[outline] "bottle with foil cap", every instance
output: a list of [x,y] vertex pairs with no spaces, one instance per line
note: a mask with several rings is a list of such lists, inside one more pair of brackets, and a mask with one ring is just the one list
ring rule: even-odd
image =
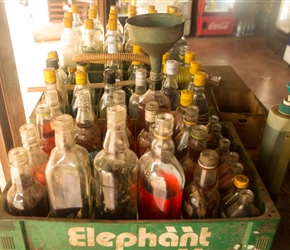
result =
[[178,91],[178,86],[176,78],[178,72],[178,68],[179,66],[178,61],[172,60],[167,60],[166,65],[166,77],[163,83],[162,90],[166,96],[170,99],[171,105],[171,111],[175,111],[178,107],[180,102],[180,94]]
[[208,135],[208,131],[206,127],[203,125],[194,125],[190,133],[188,148],[186,156],[183,157],[180,162],[184,171],[185,175],[185,186],[186,188],[193,179],[194,179],[194,175],[195,169],[198,163],[198,160],[202,151],[206,149],[206,139]]
[[50,113],[50,109],[48,105],[45,103],[41,103],[43,104],[38,104],[35,109],[36,121],[36,126],[38,138],[38,142],[42,150],[43,150],[49,157],[52,150],[55,146],[55,132]]
[[60,66],[63,70],[66,70],[68,66],[75,66],[75,62],[72,59],[74,55],[79,54],[81,53],[81,49],[80,45],[81,43],[81,39],[79,35],[72,27],[72,20],[69,18],[64,18],[63,21],[64,29],[62,34],[60,40],[58,47],[59,62]]
[[173,116],[169,113],[163,113],[156,114],[155,121],[155,128],[154,132],[155,138],[152,142],[150,151],[142,155],[139,161],[138,193],[138,211],[139,219],[180,219],[180,210],[184,184],[184,173],[179,162],[174,155],[174,144],[171,138],[173,126]]
[[215,218],[217,217],[220,204],[220,196],[219,192],[217,188],[218,182],[217,172],[216,170],[218,162],[218,154],[214,150],[206,149],[201,152],[194,174],[194,177],[192,181],[185,189],[183,197],[182,206],[182,215],[183,219],[204,219]]
[[84,33],[84,25],[80,17],[79,6],[74,4],[72,4],[71,7],[72,14],[73,18],[72,25],[73,29],[77,32],[80,38],[81,39]]
[[226,159],[226,161],[218,167],[217,171],[218,173],[219,179],[223,178],[226,175],[230,172],[231,168],[231,166],[237,164],[239,161],[239,154],[237,152],[231,151],[227,154]]
[[46,186],[45,171],[48,160],[49,159],[47,154],[42,150],[38,142],[37,134],[35,125],[31,123],[20,125],[19,130],[23,147],[27,150],[29,161],[28,159],[28,163],[31,168],[33,173],[34,179],[40,183],[44,186]]
[[205,72],[199,71],[195,73],[194,82],[194,89],[193,104],[199,107],[199,121],[203,123],[207,123],[208,119],[209,108],[208,107],[208,103],[207,99],[205,95],[205,91],[204,86],[205,88],[206,78],[207,74]]
[[101,53],[103,50],[103,44],[102,35],[100,32],[100,30],[97,30],[95,29],[93,19],[89,18],[85,20],[85,25],[84,36],[83,34],[81,45],[82,53]]
[[134,152],[129,149],[129,144],[126,132],[126,106],[118,104],[107,107],[107,130],[102,150],[95,156],[94,163],[95,183],[97,191],[94,218],[97,219],[103,219],[116,220],[133,219],[137,219],[137,209],[136,205],[137,189],[138,163],[138,158]]
[[131,118],[137,118],[138,114],[138,107],[140,98],[146,93],[147,89],[147,70],[143,68],[139,68],[137,69],[136,69],[135,88],[135,92],[130,96],[129,101],[128,110],[130,119]]
[[47,187],[50,204],[50,216],[60,218],[71,218],[87,219],[91,218],[92,207],[91,200],[92,199],[91,192],[92,171],[90,165],[88,151],[83,147],[75,144],[74,125],[73,117],[67,114],[63,114],[56,117],[53,121],[55,129],[55,136],[56,146],[49,158],[46,169],[46,173]]
[[185,112],[183,120],[184,125],[183,127],[175,137],[174,139],[175,149],[176,147],[175,153],[175,157],[180,161],[182,160],[184,156],[186,156],[188,149],[190,134],[194,125],[196,125],[198,121],[198,112],[199,110],[197,106],[193,105],[185,107]]
[[230,189],[225,192],[226,193],[221,194],[221,203],[220,201],[221,215],[223,217],[225,217],[224,211],[230,206],[235,203],[238,199],[238,195],[241,190],[244,189],[248,188],[249,184],[249,179],[246,175],[240,174],[239,174],[235,176],[233,184],[235,185]]
[[63,114],[60,109],[58,97],[57,91],[53,89],[49,89],[51,90],[46,90],[44,93],[45,97],[45,101],[48,106],[49,106],[51,115],[51,119],[58,115]]
[[29,157],[27,152],[25,148],[21,147],[16,147],[9,150],[8,155],[8,159],[10,167],[11,179],[12,184],[7,193],[6,199],[9,213],[16,216],[24,216],[45,217],[48,215],[49,209],[47,197],[45,189],[38,181],[34,179],[31,168],[29,164]]
[[219,146],[214,150],[218,153],[219,157],[219,161],[218,166],[219,166],[225,162],[226,160],[227,155],[230,151],[231,142],[230,141],[228,138],[221,138],[219,141]]
[[155,124],[155,117],[157,114],[159,109],[158,104],[156,101],[151,101],[147,103],[146,102],[145,113],[145,120],[146,122],[145,127],[146,128],[142,129],[137,138],[137,156],[140,158],[143,154],[149,150],[150,150],[149,129],[152,124]]
[[93,8],[93,6],[90,6],[90,9],[88,11],[88,17],[93,20],[94,31],[94,35],[97,41],[99,41],[99,42],[102,47],[100,48],[100,52],[104,51],[103,50],[104,36],[104,27],[101,23],[97,14],[98,11],[97,8]]
[[189,74],[190,76],[188,86],[187,88],[193,91],[194,91],[194,78],[196,73],[200,70],[201,64],[199,61],[192,61],[191,63],[190,61],[189,70]]
[[217,122],[215,123],[213,123],[210,127],[210,131],[207,140],[207,148],[211,149],[215,149],[218,148],[220,139],[222,139],[223,138],[222,133],[222,127],[221,123]]
[[243,164],[239,163],[233,164],[232,163],[231,168],[229,172],[221,178],[219,178],[219,184],[218,188],[221,194],[226,192],[228,190],[232,188],[234,184],[235,176],[244,173],[244,168]]

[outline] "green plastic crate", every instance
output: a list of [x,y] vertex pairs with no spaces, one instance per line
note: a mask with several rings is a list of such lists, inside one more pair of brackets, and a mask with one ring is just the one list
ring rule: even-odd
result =
[[280,216],[278,211],[270,197],[259,176],[252,161],[240,140],[232,124],[222,122],[224,136],[230,139],[232,144],[231,150],[238,152],[246,170],[246,174],[250,177],[251,183],[250,188],[254,191],[255,197],[255,202],[262,214],[258,217],[231,219],[224,218],[195,220],[182,220],[150,221],[141,220],[119,221],[89,220],[64,219],[29,217],[20,217],[12,216],[7,213],[6,195],[10,185],[9,183],[0,198],[0,249],[107,249],[134,249],[163,249],[192,250],[211,249],[215,250],[238,249],[270,249],[274,239],[280,220]]

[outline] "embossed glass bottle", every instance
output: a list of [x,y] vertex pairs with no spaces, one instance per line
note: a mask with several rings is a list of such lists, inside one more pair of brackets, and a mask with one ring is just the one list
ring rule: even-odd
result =
[[180,208],[184,185],[184,173],[179,162],[174,155],[174,144],[171,138],[173,126],[173,117],[171,114],[162,112],[156,115],[155,122],[155,130],[154,132],[155,138],[152,142],[150,151],[141,156],[139,160],[138,194],[138,211],[139,219],[180,219]]

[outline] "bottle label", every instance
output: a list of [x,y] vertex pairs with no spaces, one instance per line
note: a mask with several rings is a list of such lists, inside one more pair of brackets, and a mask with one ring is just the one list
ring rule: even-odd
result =
[[117,37],[115,36],[108,36],[108,53],[111,54],[116,53],[118,52],[118,48]]

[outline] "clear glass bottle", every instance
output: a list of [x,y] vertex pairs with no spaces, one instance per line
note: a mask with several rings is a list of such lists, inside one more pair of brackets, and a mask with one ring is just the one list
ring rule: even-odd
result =
[[[76,84],[75,77],[76,68],[73,66],[68,66],[67,69],[68,74],[66,79],[64,83],[66,85],[74,85]],[[71,103],[73,96],[73,90],[68,90],[68,95],[69,105],[71,108]],[[71,113],[71,110],[70,111]]]
[[135,88],[135,92],[130,96],[129,101],[128,110],[130,119],[131,118],[137,118],[138,116],[138,107],[140,98],[146,93],[147,89],[147,70],[143,68],[140,68],[136,70]]
[[[111,5],[110,8],[109,16],[111,15],[115,16],[111,18],[114,18],[116,20],[117,24],[117,28],[118,32],[120,35],[121,41],[123,38],[124,28],[119,19],[118,11],[118,6],[116,5]],[[108,28],[107,29],[108,31]]]
[[103,52],[104,34],[104,28],[99,19],[97,15],[97,9],[92,9],[92,5],[88,11],[88,15],[89,19],[92,19],[93,21],[94,30],[93,34],[96,39],[98,42],[99,46],[98,47],[98,51],[96,52],[100,53]]
[[[135,80],[136,78],[136,70],[140,68],[146,69],[146,77],[147,75],[147,68],[144,63],[142,63],[138,61],[132,61],[132,62],[129,67],[127,71],[128,76],[128,80]],[[139,45],[135,44],[133,46],[133,54],[144,54],[144,52]]]
[[52,152],[49,159],[46,170],[46,176],[50,205],[50,217],[67,218],[73,219],[71,218],[87,219],[91,218],[92,207],[91,200],[91,187],[92,173],[89,162],[88,152],[84,147],[80,146],[75,143],[74,128],[73,118],[67,114],[57,116],[53,121],[55,128],[55,135],[56,147]]
[[143,96],[141,100],[139,101],[138,110],[137,130],[137,134],[139,134],[141,130],[145,127],[145,106],[147,102],[154,100],[158,102],[159,108],[159,112],[166,112],[170,113],[171,112],[171,108],[170,99],[163,93],[162,88],[162,73],[156,73],[151,71],[150,73],[149,84],[149,88]]
[[45,101],[48,106],[49,106],[50,110],[51,119],[58,115],[63,114],[60,109],[58,98],[58,94],[56,90],[52,89],[48,90],[47,89],[44,93],[45,97]]
[[219,185],[218,187],[221,194],[224,193],[231,188],[232,188],[234,184],[235,176],[239,174],[243,174],[244,172],[244,167],[241,163],[238,163],[231,165],[231,168],[228,174],[219,179]]
[[59,58],[58,54],[56,50],[52,50],[47,53],[48,58],[52,59],[55,58],[57,62],[56,70],[57,74],[56,72],[57,77],[62,84],[64,84],[65,80],[66,80],[67,76],[66,72],[61,68],[59,62]]
[[135,153],[129,149],[129,144],[126,132],[126,107],[123,105],[114,105],[107,108],[107,130],[102,150],[95,156],[94,163],[94,170],[96,182],[96,189],[97,191],[94,217],[97,219],[123,220],[124,219],[136,219],[137,215],[136,203],[137,191],[138,159]]
[[176,148],[175,153],[175,157],[180,161],[181,161],[183,157],[187,154],[190,135],[190,134],[194,125],[196,125],[198,121],[198,112],[199,110],[197,106],[193,105],[189,106],[185,109],[185,114],[183,120],[184,125],[180,132],[175,136],[174,140],[175,148]]
[[227,154],[226,159],[226,161],[218,167],[217,171],[218,173],[219,179],[223,178],[226,175],[230,172],[231,168],[231,166],[237,164],[239,161],[239,154],[237,152],[231,151]]
[[155,121],[155,138],[152,142],[151,146],[151,150],[141,156],[139,160],[138,194],[138,211],[139,219],[180,219],[180,209],[184,185],[184,173],[179,162],[174,155],[174,144],[171,138],[173,126],[173,116],[169,113],[163,113],[156,114]]
[[219,166],[225,162],[226,160],[227,155],[230,151],[230,147],[231,143],[229,139],[227,138],[221,138],[219,141],[219,146],[214,150],[218,153],[219,157],[219,161],[218,166]]
[[220,203],[220,196],[219,192],[217,188],[218,180],[216,168],[218,163],[218,154],[214,150],[206,149],[201,152],[195,171],[193,181],[186,187],[184,192],[182,206],[182,215],[183,219],[202,219],[215,218],[217,217]]
[[84,25],[80,17],[79,11],[79,7],[80,6],[72,4],[74,5],[71,5],[71,9],[73,18],[72,23],[73,28],[78,34],[80,39],[82,39],[83,33],[84,35]]
[[208,135],[208,131],[206,127],[203,125],[195,125],[192,129],[190,133],[190,137],[188,146],[188,150],[186,156],[183,157],[180,162],[184,171],[185,175],[185,187],[191,183],[194,178],[194,175],[195,169],[198,163],[198,160],[202,151],[206,149],[206,139]]
[[149,129],[152,124],[155,124],[155,117],[157,114],[159,109],[158,104],[156,101],[151,101],[147,103],[146,102],[145,113],[145,119],[146,123],[145,128],[141,130],[142,131],[138,134],[137,141],[137,155],[139,158],[146,152],[150,149],[150,138],[149,140],[150,134]]
[[27,151],[29,159],[28,163],[31,168],[33,173],[34,179],[40,183],[44,186],[46,186],[45,171],[47,163],[49,158],[47,154],[41,149],[38,143],[38,141],[36,129],[35,125],[31,123],[20,125],[19,130],[23,146]]
[[189,74],[190,76],[188,85],[187,89],[194,91],[194,82],[195,74],[199,71],[201,66],[201,62],[197,61],[194,61],[190,62],[189,70]]
[[166,77],[163,83],[162,90],[166,96],[170,99],[171,105],[171,111],[175,111],[178,107],[180,102],[180,94],[178,90],[178,86],[176,78],[178,72],[178,68],[179,66],[178,61],[172,60],[167,60],[166,63]]
[[238,195],[238,200],[233,204],[227,208],[224,212],[227,218],[232,218],[251,217],[256,217],[261,215],[260,211],[258,209],[253,203],[254,199],[254,195],[252,191],[248,189],[241,189]]
[[[95,27],[96,27],[101,30],[101,31],[103,35],[103,39],[102,39],[104,42],[104,38],[105,32],[104,27],[100,20],[99,15],[98,6],[94,4],[90,4],[89,14],[89,18],[93,18]],[[95,11],[90,11],[93,10]]]
[[94,26],[94,24],[93,19],[89,18],[85,20],[85,28],[84,33],[81,44],[82,53],[102,53],[103,49],[103,44],[102,35],[100,32],[100,30],[97,30]]
[[26,216],[45,217],[48,215],[49,209],[48,202],[45,189],[39,182],[34,179],[31,168],[28,163],[29,159],[27,151],[22,147],[16,147],[8,151],[8,158],[10,167],[11,179],[12,184],[7,193],[7,197],[6,197],[8,209],[10,214],[17,216]]
[[[124,46],[124,52],[127,53],[133,53],[133,42],[130,37],[129,34],[127,23],[125,23],[124,30],[123,40]],[[137,7],[133,5],[129,5],[128,14],[128,18],[130,18],[137,15]]]
[[222,133],[222,126],[218,121],[217,123],[213,123],[210,127],[210,131],[207,140],[207,148],[210,149],[214,149],[218,148],[220,139],[222,139],[223,138]]
[[38,138],[38,142],[42,150],[43,150],[49,157],[52,150],[55,146],[55,132],[53,124],[51,119],[49,106],[47,104],[43,103],[44,104],[38,104],[35,109],[36,121],[36,126]]

